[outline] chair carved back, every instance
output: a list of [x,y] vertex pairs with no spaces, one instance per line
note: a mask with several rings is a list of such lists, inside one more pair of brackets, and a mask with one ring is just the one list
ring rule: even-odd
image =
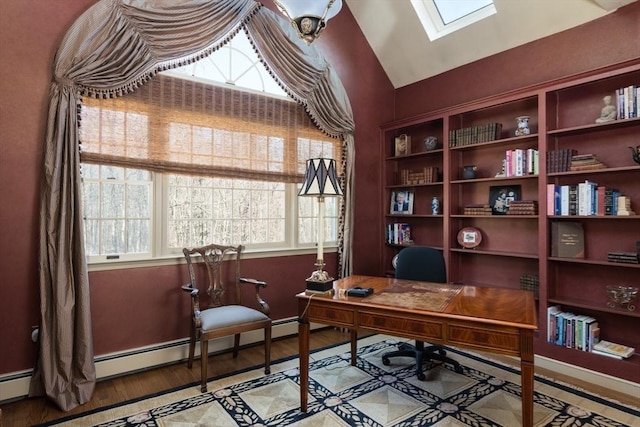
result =
[[[229,291],[233,292],[232,296],[235,300],[235,304],[242,304],[239,280],[240,282],[240,260],[244,245],[230,246],[211,244],[206,246],[192,249],[184,248],[183,250],[187,263],[191,285],[193,289],[199,290],[197,283],[197,266],[204,266],[206,273],[207,286],[206,293],[209,295],[210,303],[209,307],[217,307],[225,305],[224,295]],[[232,277],[224,274],[229,270],[222,268],[225,262],[229,264],[229,268],[233,268]],[[232,282],[232,288],[226,289],[227,280],[229,280],[229,285]]]

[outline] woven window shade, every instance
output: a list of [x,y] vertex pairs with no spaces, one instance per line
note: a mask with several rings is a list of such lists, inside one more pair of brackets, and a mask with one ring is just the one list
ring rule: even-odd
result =
[[118,98],[101,99],[83,98],[80,132],[81,148],[81,161],[175,173],[285,182],[302,182],[306,159],[319,156],[331,157],[341,162],[341,141],[327,137],[314,124],[302,106],[294,102],[244,91],[161,75],[154,78],[134,92]]

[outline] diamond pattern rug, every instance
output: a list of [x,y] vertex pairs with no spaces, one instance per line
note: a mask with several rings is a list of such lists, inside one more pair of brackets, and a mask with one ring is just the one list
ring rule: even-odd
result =
[[[357,366],[350,366],[349,344],[344,344],[311,354],[308,412],[303,414],[299,409],[298,358],[275,362],[269,375],[264,375],[261,367],[210,381],[208,393],[199,393],[199,384],[194,384],[156,396],[59,420],[47,425],[77,426],[210,426],[214,427],[249,426],[305,426],[314,427],[361,426],[365,427],[466,426],[521,426],[520,376],[518,369],[450,347],[447,352],[464,366],[464,374],[459,374],[440,364],[425,364],[427,379],[423,381],[417,380],[411,358],[394,358],[390,366],[382,365],[381,354],[396,348],[398,342],[391,337],[376,335],[359,340]],[[534,398],[534,426],[640,426],[640,409],[613,402],[536,375]]]

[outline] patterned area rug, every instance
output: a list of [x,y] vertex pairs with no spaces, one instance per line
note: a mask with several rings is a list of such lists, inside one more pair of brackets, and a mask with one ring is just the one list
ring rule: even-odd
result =
[[[410,358],[394,358],[390,366],[383,366],[380,354],[396,348],[398,343],[394,338],[377,335],[359,340],[357,366],[351,366],[348,343],[313,353],[311,357],[308,413],[299,411],[298,358],[273,363],[270,375],[264,375],[261,367],[210,381],[208,393],[200,394],[198,384],[136,401],[59,420],[47,425],[78,426],[98,425],[103,426],[299,426],[319,427],[349,426],[378,427],[441,426],[521,426],[520,378],[518,369],[452,348],[447,351],[464,366],[464,374],[458,374],[443,365],[425,364],[427,380],[418,381]],[[609,401],[583,391],[536,376],[534,399],[534,426],[597,426],[604,427],[640,425],[640,409]]]

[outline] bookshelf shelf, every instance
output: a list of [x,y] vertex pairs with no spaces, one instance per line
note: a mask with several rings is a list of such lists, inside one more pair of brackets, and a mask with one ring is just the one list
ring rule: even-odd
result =
[[[635,117],[597,123],[604,95],[614,96],[619,89],[640,83],[640,58],[528,88],[401,120],[381,126],[384,200],[389,200],[393,191],[409,187],[415,194],[413,215],[401,216],[388,215],[388,203],[383,214],[384,225],[390,222],[406,222],[410,224],[413,244],[437,247],[442,250],[448,267],[448,278],[451,282],[510,288],[523,286],[523,277],[531,275],[539,278],[538,316],[540,329],[535,349],[537,354],[640,383],[640,355],[619,361],[592,354],[547,343],[547,307],[556,304],[597,319],[601,328],[601,338],[633,347],[640,353],[640,330],[636,327],[640,313],[607,307],[606,285],[621,284],[640,286],[640,265],[607,261],[608,252],[635,252],[640,228],[640,166],[634,163],[629,148],[639,145],[640,119]],[[630,199],[635,216],[568,216],[548,215],[547,189],[551,186],[574,186],[586,180],[608,189],[614,189]],[[489,203],[494,186],[519,187],[520,199],[537,201],[537,215],[474,215],[462,214]],[[553,222],[580,222],[584,231],[585,259],[550,257]],[[555,172],[546,164],[558,150],[564,152],[575,150],[579,156],[590,154],[606,166],[602,169]],[[415,185],[398,185],[398,171],[434,166],[439,169],[438,182]],[[533,153],[535,169],[528,162],[526,172],[519,176],[496,176],[508,159],[523,152]],[[475,249],[463,249],[457,240],[459,230],[472,226],[480,231],[483,240]],[[380,274],[392,275],[391,260],[402,247],[382,245]],[[395,139],[401,135],[411,135],[412,154],[393,157]],[[518,116],[529,116],[530,135],[516,136]],[[425,151],[422,141],[429,135],[437,136],[440,146],[437,150]],[[431,216],[430,201],[435,196],[440,200],[440,214]],[[472,179],[461,179],[467,166],[475,166],[478,174]],[[510,173],[523,171],[509,168]]]
[[610,267],[617,268],[623,268],[640,269],[640,264],[625,263],[615,262],[610,262],[605,260],[589,259],[563,258],[557,257],[548,257],[549,261],[565,263],[582,264],[594,265]]
[[452,214],[449,218],[457,218],[490,219],[502,220],[513,219],[538,219],[540,215],[472,215],[456,214]]
[[553,136],[577,135],[601,131],[605,131],[640,125],[640,118],[631,118],[629,119],[620,119],[600,124],[591,124],[578,126],[567,128],[551,130],[547,132],[548,135]]
[[551,177],[561,177],[565,176],[586,175],[597,175],[601,174],[622,173],[636,172],[640,171],[640,166],[625,166],[621,167],[608,168],[592,170],[575,171],[557,172],[549,173],[548,176]]
[[473,249],[455,248],[451,248],[450,251],[453,252],[468,255],[478,255],[491,256],[508,257],[515,258],[532,259],[536,260],[539,258],[537,254],[517,253],[515,252],[493,251]]
[[610,308],[605,305],[595,305],[587,301],[567,298],[550,298],[547,300],[549,304],[557,304],[568,307],[585,309],[600,312],[610,313],[629,317],[640,318],[640,312],[636,311],[630,311],[623,308]]

